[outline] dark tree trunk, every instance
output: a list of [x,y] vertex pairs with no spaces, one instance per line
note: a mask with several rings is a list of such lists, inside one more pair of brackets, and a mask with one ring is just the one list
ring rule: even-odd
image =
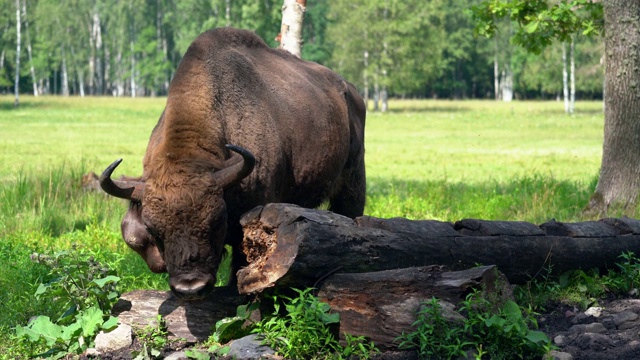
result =
[[263,207],[258,207],[244,215],[241,221],[244,231],[243,250],[250,264],[237,272],[239,293],[257,293],[271,286],[304,288],[311,286],[330,273],[359,273],[431,265],[444,265],[456,270],[471,268],[477,265],[496,265],[511,283],[524,283],[550,267],[555,275],[568,270],[598,268],[603,269],[614,268],[622,252],[627,251],[640,252],[640,221],[627,218],[578,223],[563,223],[551,221],[539,226],[524,222],[487,221],[467,219],[452,224],[438,221],[412,221],[405,219],[383,219],[360,217],[355,220],[326,211],[306,209],[286,204],[270,204]]
[[599,179],[596,189],[586,210],[602,213],[613,206],[631,206],[636,203],[640,189],[640,58],[638,50],[640,43],[640,3],[636,0],[613,0],[604,2],[605,32],[605,120],[603,153]]
[[340,333],[342,337],[345,333],[357,336],[365,336],[380,348],[385,349],[396,348],[399,344],[395,341],[403,332],[410,331],[422,304],[427,303],[434,297],[438,299],[445,317],[453,317],[455,321],[462,318],[452,310],[473,290],[484,290],[485,298],[494,300],[493,304],[497,307],[512,297],[509,284],[501,273],[493,266],[478,267],[462,271],[446,272],[440,265],[355,274],[334,274],[323,283],[318,293],[319,298],[331,306],[332,311],[340,314]]

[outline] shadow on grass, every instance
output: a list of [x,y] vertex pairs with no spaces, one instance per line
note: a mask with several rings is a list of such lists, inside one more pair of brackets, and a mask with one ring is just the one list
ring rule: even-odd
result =
[[28,99],[20,100],[19,105],[17,108],[14,105],[13,99],[9,101],[0,101],[0,111],[8,111],[20,109],[31,109],[46,108],[51,104],[47,101],[29,101]]
[[[439,106],[441,105],[434,106],[427,103],[417,102],[414,104],[418,106],[404,106],[400,108],[393,107],[393,105],[386,111],[393,114],[410,113],[459,113],[468,112],[472,110],[466,107],[448,106]],[[369,112],[373,113],[372,106],[368,111]]]

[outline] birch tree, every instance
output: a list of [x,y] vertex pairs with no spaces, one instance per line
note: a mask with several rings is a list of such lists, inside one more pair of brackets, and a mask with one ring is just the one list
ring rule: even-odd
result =
[[21,29],[20,0],[15,0],[16,8],[16,58],[15,77],[14,88],[15,98],[14,107],[19,107],[19,90],[20,68],[20,59],[21,33]]
[[306,9],[307,0],[284,0],[282,11],[282,22],[279,36],[280,42],[280,47],[288,51],[297,57],[301,57],[302,51],[302,34],[304,14]]

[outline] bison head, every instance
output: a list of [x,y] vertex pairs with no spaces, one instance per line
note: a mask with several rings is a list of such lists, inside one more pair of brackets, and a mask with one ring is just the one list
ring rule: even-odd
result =
[[198,299],[207,294],[215,285],[215,274],[221,261],[227,226],[227,212],[223,194],[225,189],[236,184],[251,173],[255,164],[254,156],[245,149],[231,145],[226,145],[229,149],[239,153],[226,162],[224,168],[215,172],[199,171],[194,173],[186,172],[182,168],[169,175],[150,176],[144,180],[111,180],[111,174],[121,161],[120,159],[111,164],[100,177],[100,185],[105,192],[113,196],[130,200],[130,207],[121,224],[122,234],[126,243],[142,257],[153,272],[169,272],[169,285],[176,296],[185,299]]

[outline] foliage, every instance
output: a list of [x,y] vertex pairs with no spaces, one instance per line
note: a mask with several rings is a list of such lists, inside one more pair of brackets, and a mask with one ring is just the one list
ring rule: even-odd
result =
[[548,268],[541,277],[535,277],[525,284],[515,288],[514,294],[518,302],[528,304],[534,308],[543,308],[549,303],[558,302],[579,307],[585,309],[591,306],[597,306],[600,299],[609,295],[625,295],[631,292],[636,292],[640,283],[640,260],[633,252],[625,252],[619,256],[620,262],[616,263],[616,269],[612,269],[605,274],[600,274],[599,269],[581,270],[570,270],[555,278],[550,275],[552,269]]
[[117,324],[117,318],[109,316],[111,308],[119,296],[116,286],[120,279],[110,268],[96,261],[90,253],[76,246],[70,251],[59,251],[52,255],[35,254],[31,257],[34,261],[44,263],[50,270],[47,277],[49,282],[40,284],[35,294],[36,298],[43,298],[52,303],[54,308],[60,309],[52,321],[50,316],[40,315],[31,320],[27,326],[16,326],[16,334],[18,338],[23,338],[34,344],[43,345],[47,350],[42,356],[58,358],[68,353],[79,353],[86,349],[99,330],[112,330]]
[[[286,296],[271,295],[274,305],[273,317],[268,317],[257,323],[254,332],[261,334],[264,338],[264,343],[275,349],[278,354],[286,358],[299,359],[310,359],[323,358],[328,354],[333,353],[339,358],[345,358],[352,356],[363,359],[368,359],[376,350],[373,344],[367,343],[363,337],[349,337],[347,347],[343,348],[338,342],[331,328],[339,324],[339,314],[331,314],[329,305],[318,300],[311,292],[312,288],[304,290],[293,289],[299,296],[291,298]],[[280,301],[284,301],[284,314],[280,314],[281,306]]]
[[464,320],[454,321],[446,319],[442,314],[442,309],[438,300],[433,298],[422,306],[413,325],[416,329],[412,332],[404,333],[398,340],[400,349],[417,349],[422,358],[453,359],[466,355],[466,351],[474,350],[477,360],[487,356],[492,359],[537,359],[550,350],[551,343],[544,333],[529,328],[537,326],[535,319],[528,315],[523,317],[521,308],[514,302],[509,300],[495,313],[491,313],[492,305],[476,291],[468,295],[460,305],[460,310],[465,316]]
[[518,28],[513,37],[514,44],[521,46],[534,53],[538,54],[556,39],[562,42],[569,42],[573,34],[580,32],[584,35],[599,35],[603,30],[604,20],[602,3],[591,0],[562,0],[551,4],[546,0],[519,1],[515,0],[485,0],[480,5],[471,7],[472,17],[476,23],[475,30],[476,34],[489,37],[493,36],[497,29],[496,20],[506,16],[518,24]]
[[[370,91],[385,86],[392,95],[449,98],[487,98],[493,96],[493,60],[513,50],[506,41],[497,49],[485,37],[474,38],[472,19],[467,10],[472,6],[479,22],[477,34],[492,31],[499,20],[496,14],[510,13],[519,30],[516,36],[524,45],[541,47],[543,40],[552,37],[554,26],[563,26],[563,33],[575,29],[594,34],[601,29],[601,5],[587,0],[558,1],[548,8],[543,0],[528,1],[432,0],[427,2],[388,0],[341,0],[332,2],[308,0],[303,27],[303,58],[331,66],[364,91],[365,77]],[[23,25],[20,91],[26,93],[33,93],[33,81],[41,94],[63,94],[63,87],[72,94],[131,96],[167,94],[169,82],[188,46],[201,33],[211,28],[229,26],[255,31],[271,48],[278,45],[275,39],[280,29],[282,0],[251,1],[247,0],[181,0],[135,1],[111,3],[106,0],[65,2],[50,0],[22,1],[28,14],[22,16]],[[0,90],[13,91],[16,43],[15,2],[4,0],[0,17],[0,43],[4,56],[0,73]],[[517,60],[515,76],[538,75],[527,66],[542,68],[540,77],[550,79],[552,87],[561,82],[552,76],[561,66],[542,57],[522,57]],[[536,88],[539,78],[532,82],[520,81],[515,88],[520,97],[553,97],[557,93]],[[583,74],[593,67],[600,67],[599,58],[585,58],[577,62],[577,74]],[[594,90],[580,82],[593,76],[586,74],[578,77],[578,92],[590,93]],[[28,44],[33,51],[30,58],[25,51]],[[577,49],[578,57],[590,49]],[[571,12],[570,5],[577,5],[579,11]],[[595,95],[602,94],[601,81]],[[504,39],[509,36],[506,25]],[[365,64],[365,51],[369,58]]]
[[142,360],[153,359],[159,357],[168,340],[167,338],[168,334],[164,320],[161,315],[157,315],[155,323],[149,324],[143,329],[136,332],[136,336],[142,345],[142,350],[132,353],[133,360]]

